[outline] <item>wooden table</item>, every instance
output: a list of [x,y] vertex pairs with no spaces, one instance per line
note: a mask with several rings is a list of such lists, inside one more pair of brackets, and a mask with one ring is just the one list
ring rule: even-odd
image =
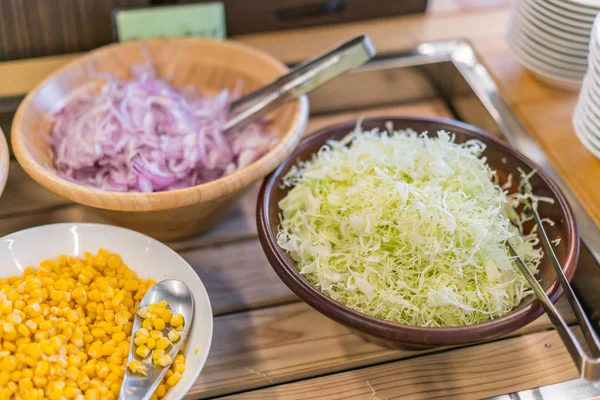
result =
[[[213,345],[205,368],[187,398],[226,397],[245,399],[302,399],[481,398],[577,378],[577,372],[558,336],[545,316],[510,336],[491,342],[469,347],[413,351],[388,350],[366,342],[345,328],[326,318],[297,299],[278,278],[267,263],[257,239],[254,218],[257,186],[243,198],[233,214],[209,234],[169,245],[178,250],[197,272],[207,287],[215,316]],[[496,79],[509,104],[544,148],[561,174],[596,222],[600,222],[600,191],[594,188],[600,177],[600,161],[592,157],[575,138],[570,121],[577,94],[556,91],[534,81],[508,52],[503,36],[508,16],[507,1],[441,0],[431,2],[431,9],[426,16],[414,16],[235,38],[266,50],[287,61],[295,61],[315,54],[355,34],[369,33],[380,53],[407,48],[424,41],[462,37],[469,38]],[[102,221],[81,208],[40,189],[13,161],[6,192],[0,201],[0,235],[39,224],[63,221]],[[22,94],[49,72],[68,61],[72,56],[0,64],[0,96]],[[591,310],[600,310],[597,271],[587,262],[588,267],[578,269],[575,280],[577,291],[584,293]],[[372,111],[368,114],[399,113],[412,115],[445,116],[449,114],[442,103],[429,102]],[[311,120],[307,132],[346,116],[333,115]]]

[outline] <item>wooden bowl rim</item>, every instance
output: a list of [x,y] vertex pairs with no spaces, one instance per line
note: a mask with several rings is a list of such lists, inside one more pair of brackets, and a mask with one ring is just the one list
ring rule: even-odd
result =
[[10,154],[7,142],[4,133],[0,127],[0,196],[3,192],[7,181],[9,171],[10,163]]
[[[485,322],[466,326],[434,328],[406,325],[376,318],[352,309],[332,299],[314,287],[289,263],[277,243],[274,233],[270,228],[269,204],[273,189],[279,182],[278,175],[289,165],[300,159],[299,155],[305,147],[316,142],[325,143],[331,134],[342,129],[352,130],[358,121],[354,119],[323,128],[302,140],[300,144],[282,163],[277,169],[264,179],[259,193],[256,218],[260,243],[272,267],[285,284],[304,301],[317,310],[332,319],[352,329],[390,341],[419,346],[442,346],[467,344],[491,339],[516,330],[539,317],[543,311],[540,301],[535,299],[529,304],[500,318]],[[557,204],[564,213],[567,236],[567,256],[563,264],[565,274],[570,282],[574,274],[579,254],[579,237],[573,212],[560,188],[546,174],[539,166],[501,140],[478,128],[462,122],[443,118],[389,116],[364,118],[363,122],[382,121],[401,122],[407,126],[412,122],[430,123],[437,129],[445,129],[450,132],[459,131],[479,135],[501,147],[508,156],[516,158],[530,167],[537,169],[537,173],[548,186],[558,200]],[[557,279],[553,280],[546,292],[554,304],[563,292]]]
[[282,74],[290,69],[276,58],[261,50],[238,42],[203,38],[160,38],[154,39],[110,44],[91,51],[65,65],[47,77],[29,92],[18,108],[14,118],[11,133],[12,144],[16,159],[26,172],[38,183],[54,193],[80,204],[103,209],[119,211],[157,211],[183,207],[198,203],[212,200],[235,192],[265,176],[275,168],[297,145],[307,125],[309,109],[308,100],[305,94],[287,105],[295,104],[297,108],[293,116],[293,121],[289,129],[281,135],[278,144],[259,159],[242,170],[213,181],[187,188],[161,192],[146,193],[114,192],[86,187],[66,180],[51,172],[35,160],[23,143],[26,139],[21,127],[23,115],[42,88],[58,76],[76,65],[120,48],[137,48],[143,44],[168,46],[172,42],[185,43],[191,46],[226,46],[245,56],[260,58]]

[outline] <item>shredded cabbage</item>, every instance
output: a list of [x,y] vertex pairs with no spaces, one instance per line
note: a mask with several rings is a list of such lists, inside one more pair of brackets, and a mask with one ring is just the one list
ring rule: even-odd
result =
[[463,326],[486,321],[507,314],[532,292],[524,277],[513,263],[504,244],[508,239],[534,274],[544,253],[536,247],[538,239],[534,234],[524,235],[509,219],[513,198],[494,181],[495,175],[481,155],[486,145],[473,139],[462,144],[455,143],[452,135],[440,130],[436,139],[411,131],[395,131],[391,134],[377,131],[362,131],[358,128],[341,141],[330,141],[310,160],[293,167],[284,179],[284,185],[291,188],[279,203],[281,219],[277,242],[296,261],[299,272],[318,289],[336,301],[374,317],[409,325],[429,327]]

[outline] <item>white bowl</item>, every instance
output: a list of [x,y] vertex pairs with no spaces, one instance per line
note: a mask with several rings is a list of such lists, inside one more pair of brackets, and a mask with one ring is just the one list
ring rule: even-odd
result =
[[[193,294],[195,302],[195,308],[193,324],[188,336],[185,353],[186,360],[184,373],[179,383],[168,391],[165,400],[181,399],[197,379],[207,359],[212,338],[213,326],[213,319],[210,301],[205,288],[198,276],[187,262],[173,250],[154,239],[131,230],[107,225],[78,223],[62,223],[35,227],[8,235],[0,239],[0,264],[2,268],[1,276],[21,275],[26,267],[38,268],[41,261],[56,258],[61,254],[81,256],[87,251],[94,253],[100,248],[119,254],[125,264],[141,278],[152,278],[158,282],[165,279],[176,279],[185,283]],[[198,349],[198,353],[194,355],[194,349]]]

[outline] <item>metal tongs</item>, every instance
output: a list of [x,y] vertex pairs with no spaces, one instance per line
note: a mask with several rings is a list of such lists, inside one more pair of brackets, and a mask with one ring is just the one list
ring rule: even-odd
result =
[[231,117],[225,125],[224,131],[227,133],[245,123],[253,120],[267,112],[312,90],[340,75],[362,65],[374,56],[376,52],[368,36],[362,35],[349,40],[336,48],[316,58],[303,63],[293,69],[287,74],[280,77],[268,85],[246,95],[231,103],[230,108]]
[[517,265],[531,286],[535,294],[542,304],[544,309],[570,354],[578,369],[581,377],[589,381],[595,381],[600,380],[600,340],[593,327],[586,315],[563,271],[542,223],[535,204],[528,201],[525,204],[525,211],[531,213],[538,228],[542,243],[547,255],[550,259],[558,278],[560,284],[581,329],[587,346],[583,346],[579,339],[571,330],[542,287],[517,253],[514,247],[507,241],[507,246]]

